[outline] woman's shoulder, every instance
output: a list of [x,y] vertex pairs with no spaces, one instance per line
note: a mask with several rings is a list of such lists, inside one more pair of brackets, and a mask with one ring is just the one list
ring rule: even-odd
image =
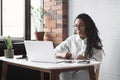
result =
[[70,36],[66,39],[69,40],[74,40],[78,38],[78,36],[79,35],[75,34]]

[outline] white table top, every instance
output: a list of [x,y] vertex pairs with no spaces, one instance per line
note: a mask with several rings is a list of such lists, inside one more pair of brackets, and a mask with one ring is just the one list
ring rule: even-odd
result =
[[90,63],[89,64],[81,63],[63,63],[65,62],[61,63],[48,63],[34,62],[28,61],[24,59],[16,59],[17,57],[21,57],[19,56],[15,56],[14,58],[10,58],[0,57],[0,60],[3,61],[12,63],[16,64],[20,64],[21,65],[33,67],[37,68],[50,69],[61,69],[70,68],[79,67],[90,66],[94,65],[95,66],[101,64],[101,62],[94,61],[90,61]]

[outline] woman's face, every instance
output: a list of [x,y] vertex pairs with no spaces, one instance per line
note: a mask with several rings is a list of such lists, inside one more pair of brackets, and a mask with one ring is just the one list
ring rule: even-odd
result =
[[86,29],[84,21],[81,19],[76,19],[75,22],[75,30],[77,34],[80,34],[78,35],[82,38],[86,38]]

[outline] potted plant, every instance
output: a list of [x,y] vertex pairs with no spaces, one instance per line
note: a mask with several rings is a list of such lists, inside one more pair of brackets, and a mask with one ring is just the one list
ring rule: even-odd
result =
[[35,9],[32,5],[31,7],[31,15],[34,22],[35,30],[35,34],[36,40],[43,40],[44,34],[46,32],[43,31],[44,27],[43,20],[44,22],[44,16],[45,12],[43,8],[40,8],[42,7]]
[[14,52],[13,47],[12,40],[10,36],[9,36],[5,38],[4,41],[7,49],[4,50],[4,56],[7,58],[13,58]]

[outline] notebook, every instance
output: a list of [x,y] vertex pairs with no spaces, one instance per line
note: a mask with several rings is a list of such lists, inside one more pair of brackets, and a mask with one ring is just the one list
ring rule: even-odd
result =
[[37,62],[52,63],[58,63],[63,61],[63,59],[58,59],[55,57],[55,53],[52,41],[26,41],[28,40],[24,41],[25,45],[26,53],[27,51],[27,56],[29,61]]

